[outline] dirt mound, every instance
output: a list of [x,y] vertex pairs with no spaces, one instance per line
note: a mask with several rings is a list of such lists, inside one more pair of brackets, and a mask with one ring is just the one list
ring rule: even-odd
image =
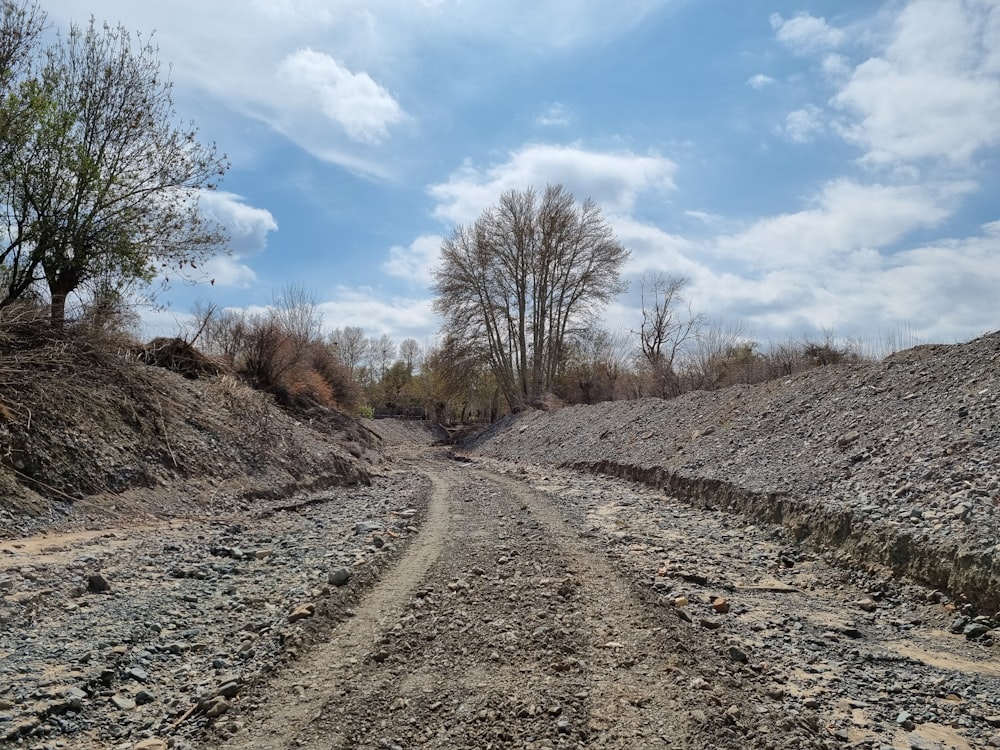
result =
[[[160,354],[172,352],[171,360],[188,377],[138,361],[127,346],[113,352],[54,336],[33,346],[0,346],[0,387],[4,406],[0,414],[0,537],[25,534],[56,522],[111,523],[134,520],[153,513],[163,515],[192,512],[229,497],[267,495],[302,488],[368,481],[370,460],[378,460],[378,439],[354,420],[330,409],[312,409],[309,414],[291,414],[277,407],[272,397],[255,391],[232,376],[211,376],[205,359],[174,347],[155,347]],[[187,365],[197,365],[198,380]]]
[[669,401],[650,399],[528,413],[500,424],[467,445],[469,449],[508,460],[573,467],[622,476],[658,486],[699,505],[732,508],[761,519],[790,525],[798,536],[864,564],[880,565],[965,598],[992,613],[1000,609],[1000,380],[1000,332],[961,345],[921,347],[898,353],[876,364],[831,366],[757,386],[739,386],[716,392],[697,392]]

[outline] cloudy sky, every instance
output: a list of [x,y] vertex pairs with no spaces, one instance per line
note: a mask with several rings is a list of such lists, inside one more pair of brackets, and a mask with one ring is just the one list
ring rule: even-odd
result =
[[[594,197],[631,253],[629,279],[649,270],[687,276],[692,306],[715,320],[744,323],[760,341],[819,333],[872,338],[903,329],[924,341],[958,342],[1000,326],[1000,0],[805,0],[743,3],[724,0],[170,0],[150,4],[127,0],[41,0],[57,27],[94,17],[154,35],[164,61],[171,64],[177,109],[232,158],[232,170],[205,208],[230,228],[232,253],[209,264],[214,286],[177,284],[166,297],[170,310],[147,318],[169,328],[197,299],[233,307],[264,305],[289,282],[303,284],[321,303],[327,327],[360,325],[370,334],[427,341],[437,328],[428,287],[441,239],[458,223],[470,222],[505,189],[563,183],[579,198]],[[606,311],[608,328],[638,326],[638,284]]]

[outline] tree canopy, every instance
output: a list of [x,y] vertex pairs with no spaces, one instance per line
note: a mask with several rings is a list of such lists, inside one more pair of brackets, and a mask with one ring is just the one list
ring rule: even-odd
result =
[[156,47],[118,26],[75,26],[43,54],[38,47],[40,10],[22,1],[0,0],[0,27],[20,42],[0,42],[0,124],[5,144],[0,163],[0,307],[8,305],[42,283],[50,298],[53,324],[62,324],[67,297],[89,283],[101,286],[151,279],[158,269],[194,265],[225,244],[226,237],[219,227],[206,219],[199,207],[200,192],[213,189],[229,167],[213,146],[200,143],[193,124],[178,124],[171,97],[172,83],[162,72]]
[[562,185],[549,186],[540,194],[533,188],[506,191],[495,206],[486,209],[472,225],[459,225],[443,244],[441,265],[435,270],[435,308],[444,318],[445,334],[487,353],[489,364],[511,409],[515,411],[552,389],[567,354],[567,341],[586,328],[589,320],[623,287],[620,276],[629,253],[614,235],[598,206],[589,198],[580,205]]

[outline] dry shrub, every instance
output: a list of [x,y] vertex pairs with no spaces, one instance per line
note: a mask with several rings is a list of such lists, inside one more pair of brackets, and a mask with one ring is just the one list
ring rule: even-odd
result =
[[224,363],[221,358],[212,358],[202,353],[191,344],[180,338],[161,338],[152,340],[137,351],[138,359],[146,364],[160,367],[182,375],[188,379],[196,379],[200,377],[218,375],[225,371]]
[[293,403],[305,405],[333,406],[333,393],[331,387],[321,375],[315,369],[304,368],[290,372],[281,384]]
[[322,343],[314,343],[310,349],[310,364],[313,370],[324,380],[331,390],[332,403],[347,412],[354,412],[361,403],[363,395],[361,387],[356,380],[351,369],[339,360],[331,347]]

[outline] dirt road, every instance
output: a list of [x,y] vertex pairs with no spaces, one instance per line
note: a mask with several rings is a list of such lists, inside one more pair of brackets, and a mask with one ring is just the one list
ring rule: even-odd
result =
[[468,463],[416,455],[398,471],[428,476],[434,488],[422,528],[401,562],[385,575],[325,643],[312,649],[260,690],[256,712],[229,726],[232,737],[210,736],[205,747],[330,749],[335,748],[757,748],[969,748],[1000,744],[1000,659],[990,638],[972,640],[946,631],[955,614],[936,595],[869,573],[847,571],[799,549],[776,528],[761,528],[711,511],[695,510],[632,484],[572,474],[539,473],[478,461]]

